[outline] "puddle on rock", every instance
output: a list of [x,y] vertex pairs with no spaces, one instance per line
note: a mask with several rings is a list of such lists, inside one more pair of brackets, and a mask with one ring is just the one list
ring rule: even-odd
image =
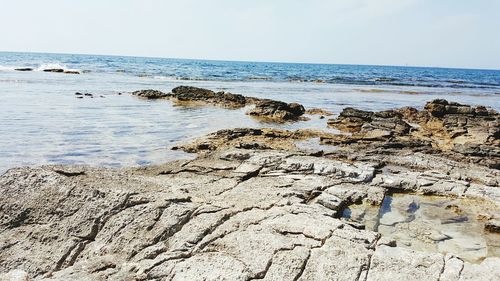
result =
[[310,152],[322,151],[325,153],[333,152],[337,150],[337,146],[327,145],[321,144],[320,138],[312,138],[307,140],[301,141],[296,141],[295,143],[296,147],[303,151]]
[[343,218],[365,225],[366,229],[379,232],[385,237],[395,240],[398,246],[412,249],[418,251],[448,253],[456,255],[466,261],[477,263],[490,256],[500,257],[500,234],[484,231],[485,224],[484,217],[493,216],[498,216],[500,212],[496,206],[480,201],[469,199],[459,199],[437,196],[429,196],[410,194],[393,194],[386,196],[381,206],[373,206],[367,203],[347,207],[343,212]]

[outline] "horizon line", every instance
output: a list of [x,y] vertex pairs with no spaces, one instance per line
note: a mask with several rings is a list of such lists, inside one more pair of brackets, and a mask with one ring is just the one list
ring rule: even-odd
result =
[[339,63],[304,62],[280,61],[239,60],[223,59],[214,59],[192,58],[173,57],[149,56],[110,54],[79,53],[59,52],[33,51],[4,51],[0,50],[0,53],[17,53],[38,54],[61,55],[71,55],[94,56],[124,57],[135,58],[169,59],[180,60],[191,60],[221,62],[250,63],[263,63],[286,64],[322,65],[337,65],[360,66],[390,67],[425,68],[451,69],[462,70],[498,71],[500,71],[500,68],[486,68],[464,67],[435,66],[409,65],[374,64]]

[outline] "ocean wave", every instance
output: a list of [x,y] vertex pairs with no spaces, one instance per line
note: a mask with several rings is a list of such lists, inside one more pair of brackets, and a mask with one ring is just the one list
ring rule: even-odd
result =
[[17,66],[10,65],[0,65],[0,71],[6,72],[21,71],[29,71],[42,72],[51,69],[61,69],[65,72],[74,72],[87,73],[91,71],[89,70],[82,70],[68,67],[67,65],[60,63],[45,63],[41,64],[37,65],[39,66],[27,65],[15,65]]
[[378,89],[375,88],[371,89],[355,89],[361,92],[368,93],[376,93],[391,92],[390,90],[384,89]]
[[247,78],[249,80],[255,80],[266,81],[270,81],[274,79],[272,77],[262,76],[252,76]]
[[372,79],[376,82],[393,82],[398,80],[399,79],[388,77],[379,77],[374,79]]
[[17,66],[10,66],[0,65],[0,71],[5,72],[15,71],[15,69],[21,68],[25,68],[26,66],[19,67]]
[[66,72],[83,72],[79,69],[76,69],[68,67],[66,64],[61,63],[57,62],[52,62],[54,63],[46,63],[39,65],[36,69],[35,67],[34,71],[44,71],[52,69],[61,69]]
[[66,70],[67,68],[67,66],[63,64],[59,63],[45,63],[38,66],[38,67],[33,70],[36,71],[43,71],[47,69],[62,69]]

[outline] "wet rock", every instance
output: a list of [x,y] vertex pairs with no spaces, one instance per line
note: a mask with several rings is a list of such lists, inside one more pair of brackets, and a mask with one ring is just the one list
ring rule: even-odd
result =
[[174,99],[179,102],[197,102],[207,104],[213,104],[225,107],[236,108],[243,107],[247,105],[247,98],[241,95],[224,92],[216,92],[206,89],[194,87],[186,86],[180,86],[173,89],[171,94],[169,96],[170,99]]
[[137,96],[137,97],[151,100],[156,99],[162,99],[167,97],[167,94],[157,90],[153,90],[149,89],[151,90],[143,90],[132,92],[132,95]]
[[15,71],[25,71],[23,72],[29,71],[33,71],[33,68],[16,68]]
[[172,147],[175,150],[180,149],[192,153],[212,152],[216,150],[231,148],[260,149],[280,149],[293,150],[298,149],[295,143],[297,141],[321,136],[325,137],[330,135],[319,131],[304,129],[306,130],[297,130],[293,131],[277,129],[263,128],[256,129],[252,128],[234,128],[236,129],[221,130],[198,139],[190,143]]
[[51,72],[60,73],[64,73],[64,69],[56,68],[52,69],[45,69],[42,71],[47,72]]
[[314,115],[321,115],[324,119],[325,117],[323,116],[331,116],[334,114],[331,112],[323,109],[317,108],[310,108],[305,111],[305,114]]
[[271,100],[261,100],[256,103],[255,108],[247,112],[247,114],[253,116],[261,118],[265,118],[277,120],[296,120],[305,113],[305,108],[301,105],[296,103],[292,103],[288,104],[283,102]]
[[79,71],[69,70],[65,70],[64,73],[67,74],[80,74],[80,72]]
[[266,99],[262,99],[251,97],[246,97],[242,95],[225,92],[216,92],[206,89],[188,86],[180,86],[173,89],[171,93],[166,97],[181,105],[198,104],[204,105],[209,104],[229,108],[241,108],[250,105],[255,105],[255,108],[246,113],[249,115],[274,121],[299,120],[297,119],[304,114],[305,110],[302,105],[295,103],[288,104],[283,102]]

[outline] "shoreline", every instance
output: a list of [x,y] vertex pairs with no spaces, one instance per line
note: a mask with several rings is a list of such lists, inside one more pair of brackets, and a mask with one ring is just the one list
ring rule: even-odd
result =
[[[82,279],[151,279],[196,280],[200,278],[242,280],[254,279],[283,280],[317,280],[322,278],[346,280],[384,280],[390,277],[396,280],[494,280],[500,277],[499,217],[500,191],[498,114],[495,110],[436,100],[428,103],[422,110],[407,108],[376,112],[346,108],[336,117],[326,116],[329,126],[347,132],[339,135],[316,131],[251,128],[221,130],[176,148],[198,153],[197,158],[144,167],[111,169],[95,167],[58,165],[10,169],[0,177],[0,204],[2,213],[0,227],[0,270],[29,278],[53,280]],[[137,92],[136,95],[200,103],[220,107],[245,106],[247,97],[189,87],[170,96],[160,92]],[[278,123],[295,112],[292,122],[298,120],[307,109],[280,102],[250,99],[260,114]],[[379,214],[390,197],[392,210],[374,217],[375,223],[399,235],[394,238],[371,230],[371,213]],[[469,239],[466,232],[449,232],[462,224],[481,228],[480,240]],[[432,194],[453,200],[432,211],[424,199]],[[313,138],[318,138],[321,146],[305,149],[295,144]],[[392,194],[410,194],[402,199],[392,198]],[[413,229],[414,237],[405,232],[405,228]],[[429,251],[432,245],[440,245],[440,249]],[[335,147],[327,152],[324,147]]]

